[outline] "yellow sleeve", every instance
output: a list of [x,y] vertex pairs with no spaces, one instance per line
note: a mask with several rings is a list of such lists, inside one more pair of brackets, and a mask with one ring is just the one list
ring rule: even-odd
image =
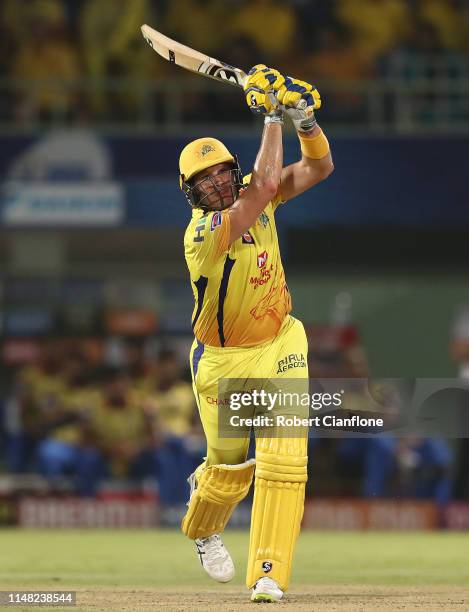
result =
[[[274,212],[280,204],[285,203],[285,201],[281,194],[281,187],[280,187],[273,199],[272,198],[271,202],[273,210]],[[248,185],[250,182],[252,174],[249,174],[243,177],[243,184]]]
[[223,211],[217,211],[209,213],[192,222],[189,226],[185,239],[185,246],[186,256],[190,269],[194,276],[204,275],[209,276],[215,272],[218,264],[223,261],[222,257],[227,252],[229,247],[230,227],[230,217],[227,210]]
[[274,211],[278,208],[278,206],[284,203],[285,203],[285,201],[282,196],[281,192],[281,188],[279,188],[279,189],[274,197],[271,201],[272,207]]

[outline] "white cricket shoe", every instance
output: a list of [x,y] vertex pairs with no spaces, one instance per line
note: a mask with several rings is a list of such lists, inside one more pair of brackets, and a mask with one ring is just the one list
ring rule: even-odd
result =
[[257,581],[253,589],[251,597],[251,601],[259,603],[273,603],[281,600],[283,596],[283,592],[272,578],[264,577]]
[[197,550],[202,566],[210,577],[218,582],[225,583],[231,580],[235,574],[235,570],[233,562],[229,553],[223,544],[220,535],[216,534],[205,538],[195,540]]

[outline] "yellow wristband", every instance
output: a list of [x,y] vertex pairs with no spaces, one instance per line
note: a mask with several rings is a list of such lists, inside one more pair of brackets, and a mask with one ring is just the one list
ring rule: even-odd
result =
[[300,133],[298,134],[300,140],[302,153],[305,157],[313,159],[320,159],[324,157],[328,154],[330,149],[328,141],[321,129],[319,134],[313,138],[304,136]]

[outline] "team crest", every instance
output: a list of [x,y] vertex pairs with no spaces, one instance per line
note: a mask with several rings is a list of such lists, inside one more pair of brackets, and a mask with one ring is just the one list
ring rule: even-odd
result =
[[216,228],[222,224],[222,216],[221,212],[215,212],[212,217],[210,231],[213,232]]
[[262,253],[258,254],[257,261],[258,268],[262,268],[264,267],[266,263],[268,258],[268,254],[267,251],[263,251]]
[[206,144],[201,148],[201,152],[202,156],[204,156],[210,152],[215,151],[214,146],[213,148],[210,144]]
[[246,231],[242,236],[242,243],[245,244],[254,244],[254,240],[252,236],[249,231]]
[[266,228],[269,222],[269,218],[265,212],[262,212],[259,218],[259,219],[262,224],[264,228]]

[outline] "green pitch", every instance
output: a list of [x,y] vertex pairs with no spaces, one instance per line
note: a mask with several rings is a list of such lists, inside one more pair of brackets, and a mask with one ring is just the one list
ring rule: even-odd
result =
[[[13,588],[31,590],[36,588],[62,590],[69,588],[79,590],[78,609],[88,610],[125,609],[141,610],[152,609],[152,602],[159,601],[158,609],[179,610],[200,609],[206,610],[221,609],[228,603],[227,610],[245,609],[247,592],[244,586],[248,532],[227,531],[224,540],[232,555],[237,568],[237,577],[228,585],[217,585],[204,575],[191,542],[175,531],[125,530],[84,530],[78,531],[40,530],[1,530],[0,535],[0,589]],[[281,609],[288,610],[295,601],[295,609],[340,610],[370,610],[386,609],[386,604],[399,595],[401,604],[405,603],[405,597],[438,597],[422,603],[427,610],[439,608],[448,600],[451,604],[450,609],[469,609],[469,534],[453,533],[380,533],[312,532],[301,533],[295,560],[291,593]],[[368,607],[368,599],[381,593],[379,602]],[[331,596],[340,597],[335,608],[328,603]],[[452,596],[464,607],[458,608]]]

